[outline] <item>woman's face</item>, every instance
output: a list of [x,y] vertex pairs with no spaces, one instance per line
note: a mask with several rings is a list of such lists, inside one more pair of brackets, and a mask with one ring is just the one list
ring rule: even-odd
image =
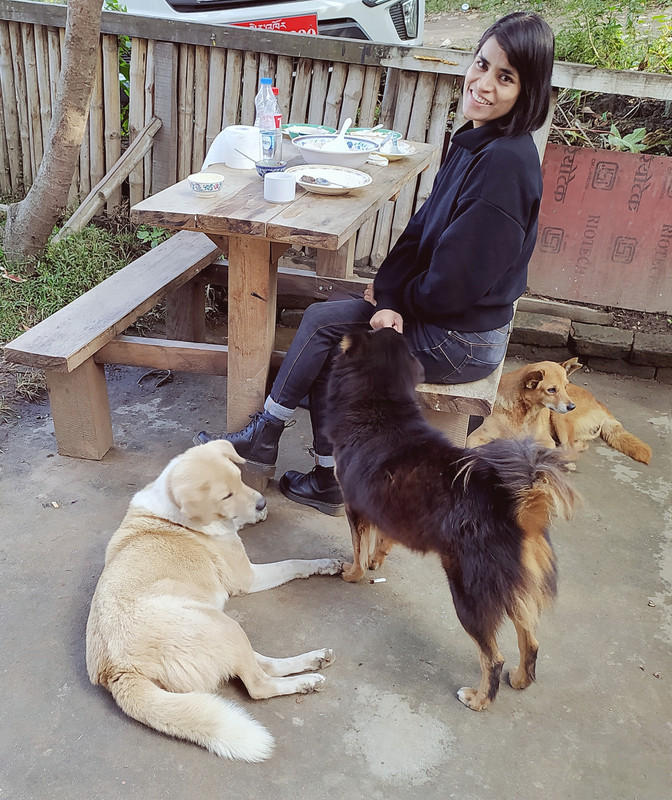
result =
[[521,83],[519,74],[510,64],[504,51],[499,45],[495,36],[491,36],[483,45],[466,73],[464,84],[463,111],[465,117],[473,122],[474,127],[479,127],[486,123],[504,116],[513,109],[521,90]]

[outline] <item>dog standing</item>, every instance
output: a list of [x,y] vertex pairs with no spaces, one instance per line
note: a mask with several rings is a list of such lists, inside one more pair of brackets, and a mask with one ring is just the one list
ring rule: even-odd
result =
[[524,366],[502,375],[492,413],[467,439],[468,446],[474,447],[499,438],[531,436],[538,442],[550,448],[561,447],[571,454],[586,451],[589,441],[600,437],[611,447],[640,462],[649,464],[652,453],[650,447],[625,429],[609,410],[586,389],[569,383],[569,376],[582,367],[576,357],[561,363],[546,361]]
[[107,688],[123,711],[133,718],[164,733],[200,744],[217,755],[257,762],[269,757],[274,741],[269,732],[238,706],[216,694],[220,683],[238,675],[253,699],[320,690],[325,680],[320,674],[296,674],[330,665],[334,651],[325,648],[289,658],[268,658],[255,652],[240,625],[221,611],[228,597],[266,590],[297,578],[342,572],[342,563],[334,559],[297,560],[251,565],[237,531],[244,525],[266,519],[267,509],[263,495],[244,484],[237,464],[245,463],[229,442],[220,440],[192,448],[171,461],[155,482],[134,495],[122,524],[108,543],[104,566],[92,602],[86,631],[86,660],[90,680]]
[[479,648],[482,677],[478,689],[464,687],[458,691],[459,700],[477,712],[487,707],[497,696],[503,662],[495,636],[506,614],[513,620],[518,636],[520,663],[508,676],[513,688],[524,689],[534,680],[538,645],[534,630],[541,610],[554,598],[556,590],[556,559],[546,530],[552,517],[559,513],[569,518],[576,496],[566,479],[562,456],[529,441],[498,441],[473,451],[456,447],[424,420],[414,391],[423,371],[400,334],[390,328],[345,337],[340,355],[335,359],[329,383],[329,436],[334,445],[336,472],[342,489],[354,550],[353,565],[347,565],[342,577],[349,582],[361,579],[367,568],[379,567],[395,541],[421,553],[437,552],[448,579],[458,618]]

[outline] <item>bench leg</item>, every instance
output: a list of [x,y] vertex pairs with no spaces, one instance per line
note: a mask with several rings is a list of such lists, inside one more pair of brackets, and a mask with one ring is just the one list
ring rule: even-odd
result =
[[470,416],[469,414],[452,413],[427,409],[423,409],[423,414],[426,420],[434,427],[439,430],[456,446],[464,448],[466,445],[466,441]]
[[89,358],[73,371],[68,373],[49,371],[45,373],[59,454],[73,457],[100,460],[113,445],[113,441],[110,410],[104,368]]

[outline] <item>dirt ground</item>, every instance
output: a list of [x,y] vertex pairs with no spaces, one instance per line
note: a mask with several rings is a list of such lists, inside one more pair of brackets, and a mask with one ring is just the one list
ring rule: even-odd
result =
[[[109,376],[115,446],[100,462],[65,458],[56,452],[48,405],[27,403],[13,424],[0,426],[0,629],[3,635],[0,650],[0,797],[9,800],[431,800],[659,800],[669,797],[672,693],[672,449],[672,398],[668,387],[652,382],[592,372],[577,377],[634,433],[653,446],[652,465],[641,465],[597,441],[581,456],[571,480],[585,498],[573,521],[554,524],[551,534],[561,570],[558,602],[542,619],[536,683],[524,692],[513,691],[505,677],[496,704],[480,715],[465,708],[456,698],[456,690],[479,679],[477,651],[458,622],[438,559],[395,548],[378,574],[385,582],[346,584],[340,578],[317,576],[229,602],[226,612],[242,625],[256,650],[273,657],[289,656],[319,647],[335,648],[323,693],[252,701],[236,680],[222,690],[271,731],[277,747],[269,762],[252,765],[222,760],[195,746],[162,735],[126,717],[102,688],[91,686],[85,670],[84,633],[90,600],[102,567],[105,547],[135,491],[154,478],[172,456],[188,447],[195,429],[224,426],[226,379],[183,374],[160,386],[138,381],[142,370],[111,366]],[[267,491],[269,519],[241,533],[255,563],[291,558],[346,557],[352,552],[346,521],[287,501],[272,482]],[[287,469],[310,469],[311,432],[307,412],[299,410],[296,424],[283,435],[277,477]],[[508,668],[516,663],[515,632],[507,622],[499,639]]]

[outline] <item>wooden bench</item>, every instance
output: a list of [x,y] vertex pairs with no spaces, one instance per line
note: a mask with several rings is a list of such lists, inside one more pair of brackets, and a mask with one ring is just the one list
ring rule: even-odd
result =
[[457,446],[465,447],[470,416],[489,416],[492,412],[504,364],[504,359],[491,375],[477,381],[461,384],[420,384],[416,390],[426,419],[435,427],[440,430]]
[[[197,308],[191,300],[197,282],[191,280],[220,255],[221,250],[203,233],[181,232],[142,256],[8,344],[3,352],[7,361],[45,370],[58,450],[63,455],[100,460],[113,444],[110,408],[103,363],[121,363],[161,367],[158,356],[176,346],[184,350],[185,345],[168,340],[144,340],[139,337],[117,337],[129,326],[167,295],[175,299],[167,313],[168,336],[178,331],[182,340],[195,341],[204,339],[204,300],[201,304],[201,313],[184,314],[185,307]],[[216,371],[226,373],[226,354],[223,365]]]

